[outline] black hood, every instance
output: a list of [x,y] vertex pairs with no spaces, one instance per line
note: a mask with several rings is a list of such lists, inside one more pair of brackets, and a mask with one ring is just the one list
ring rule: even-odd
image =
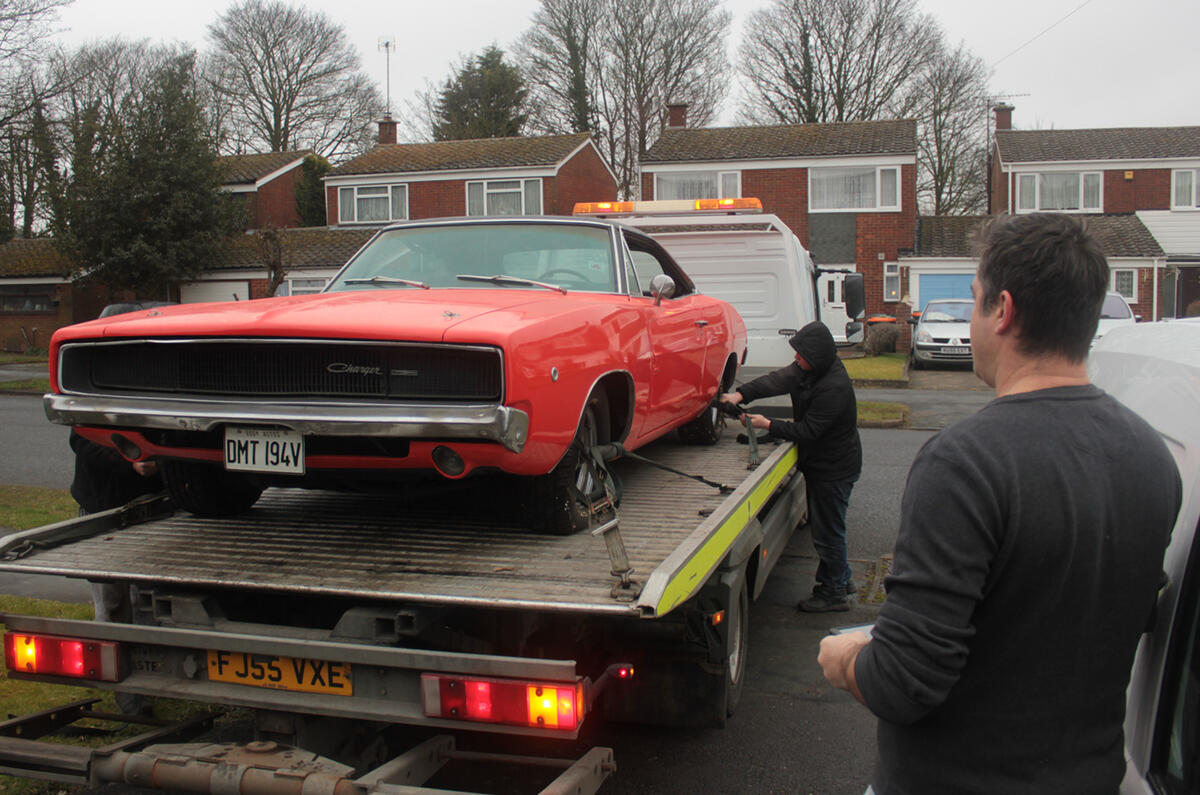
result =
[[813,321],[802,328],[789,338],[789,345],[811,365],[813,374],[819,377],[827,372],[837,357],[837,350],[835,341],[829,328],[823,323],[819,321]]

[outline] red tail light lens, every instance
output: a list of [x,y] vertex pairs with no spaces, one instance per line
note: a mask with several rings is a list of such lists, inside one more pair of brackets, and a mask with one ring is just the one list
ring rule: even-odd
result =
[[421,674],[424,712],[427,716],[490,723],[565,730],[575,730],[582,720],[584,709],[582,682],[572,685],[559,683],[553,684],[497,679],[456,677],[430,674]]
[[112,642],[67,638],[55,636],[12,633],[4,633],[5,665],[9,671],[105,681],[120,681],[118,643]]

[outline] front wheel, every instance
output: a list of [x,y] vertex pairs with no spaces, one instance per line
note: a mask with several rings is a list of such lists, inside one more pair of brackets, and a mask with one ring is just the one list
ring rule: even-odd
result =
[[725,428],[725,417],[714,400],[699,416],[678,428],[679,438],[686,443],[700,445],[712,445],[718,442]]
[[255,504],[264,489],[247,476],[228,472],[217,465],[170,460],[159,463],[166,489],[174,505],[199,516],[214,517],[230,516],[244,512]]
[[591,505],[605,497],[608,487],[609,476],[606,470],[593,459],[592,451],[595,446],[610,440],[608,406],[605,394],[600,392],[590,397],[582,415],[575,437],[562,459],[549,474],[532,477],[528,494],[528,516],[534,530],[559,535],[571,535],[589,526]]

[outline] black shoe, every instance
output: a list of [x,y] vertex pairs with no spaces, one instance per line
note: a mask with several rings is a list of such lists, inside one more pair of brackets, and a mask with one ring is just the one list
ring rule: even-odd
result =
[[810,613],[845,612],[851,609],[850,599],[846,596],[823,595],[814,593],[810,598],[800,601],[797,605],[798,611]]
[[847,582],[845,586],[845,590],[848,595],[853,595],[857,593],[857,589],[856,585],[852,579]]

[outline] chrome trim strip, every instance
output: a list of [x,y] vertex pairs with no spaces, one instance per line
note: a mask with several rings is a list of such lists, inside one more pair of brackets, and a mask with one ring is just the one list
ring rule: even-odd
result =
[[208,404],[187,400],[47,394],[43,398],[46,415],[51,421],[66,425],[94,425],[171,430],[209,431],[222,424],[279,425],[307,435],[338,436],[389,436],[415,438],[447,438],[498,442],[513,453],[520,453],[528,437],[529,416],[521,410],[494,404],[437,405],[412,403],[379,405],[312,405],[281,403],[224,402]]

